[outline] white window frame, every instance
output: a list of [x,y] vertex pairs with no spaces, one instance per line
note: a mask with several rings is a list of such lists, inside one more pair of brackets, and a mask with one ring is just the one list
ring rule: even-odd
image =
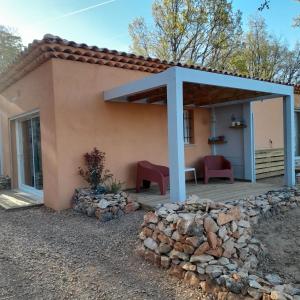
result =
[[43,201],[44,192],[33,187],[27,185],[23,183],[24,169],[24,168],[21,157],[23,152],[23,145],[21,139],[22,133],[22,129],[21,122],[36,117],[40,116],[40,115],[39,111],[34,111],[29,113],[23,114],[20,116],[14,119],[16,123],[15,125],[16,131],[16,151],[17,157],[18,179],[18,188],[22,191],[26,193],[28,193],[37,197],[39,201]]

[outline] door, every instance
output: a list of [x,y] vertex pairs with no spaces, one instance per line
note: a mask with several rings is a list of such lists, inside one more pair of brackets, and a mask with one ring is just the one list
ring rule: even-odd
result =
[[41,147],[40,124],[40,117],[37,115],[32,115],[18,120],[17,130],[18,148],[18,169],[19,189],[23,190],[23,191],[32,193],[38,196],[42,196],[43,192],[43,177],[42,168]]

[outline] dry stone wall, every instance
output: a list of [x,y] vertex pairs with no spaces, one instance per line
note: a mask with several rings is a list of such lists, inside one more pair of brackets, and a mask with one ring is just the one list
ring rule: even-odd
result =
[[208,199],[201,199],[193,194],[184,204],[169,203],[159,206],[155,212],[149,212],[145,214],[141,231],[139,235],[140,244],[138,251],[145,259],[158,266],[168,269],[170,274],[177,277],[194,286],[199,286],[204,290],[212,292],[220,299],[262,299],[299,299],[297,295],[300,291],[289,286],[284,286],[276,274],[269,274],[267,278],[261,278],[254,274],[258,264],[258,255],[265,250],[263,245],[253,237],[253,224],[257,224],[260,218],[266,218],[285,210],[296,207],[300,204],[300,194],[297,189],[286,189],[278,191],[273,191],[266,194],[237,201],[229,201],[222,203],[216,203]]
[[6,176],[0,176],[0,190],[7,190],[11,189],[11,181],[10,177]]
[[76,189],[73,197],[73,207],[75,211],[85,214],[91,217],[95,217],[103,222],[118,218],[124,215],[124,214],[132,212],[139,209],[139,204],[131,199],[130,195],[123,191],[115,194],[100,194],[94,193],[91,189],[85,188]]

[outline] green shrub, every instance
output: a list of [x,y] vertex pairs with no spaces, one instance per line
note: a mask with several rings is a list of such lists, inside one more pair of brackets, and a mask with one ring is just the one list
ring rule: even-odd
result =
[[113,193],[115,194],[121,191],[122,189],[123,183],[120,181],[115,179],[115,178],[112,177],[110,178],[109,179],[105,185],[105,189],[107,193]]

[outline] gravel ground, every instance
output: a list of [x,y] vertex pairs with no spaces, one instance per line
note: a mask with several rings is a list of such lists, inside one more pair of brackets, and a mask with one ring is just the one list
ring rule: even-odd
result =
[[286,212],[262,221],[256,226],[255,231],[256,238],[257,238],[266,246],[267,254],[260,258],[259,271],[265,274],[268,273],[275,273],[281,276],[287,284],[291,282],[295,284],[300,288],[300,207],[293,209]]
[[0,299],[126,299],[205,299],[200,290],[190,288],[171,277],[164,271],[149,264],[134,254],[139,227],[142,222],[144,212],[140,211],[127,215],[119,220],[115,220],[105,223],[99,223],[94,219],[79,215],[70,210],[58,213],[42,207],[32,209],[6,212],[0,209]]

